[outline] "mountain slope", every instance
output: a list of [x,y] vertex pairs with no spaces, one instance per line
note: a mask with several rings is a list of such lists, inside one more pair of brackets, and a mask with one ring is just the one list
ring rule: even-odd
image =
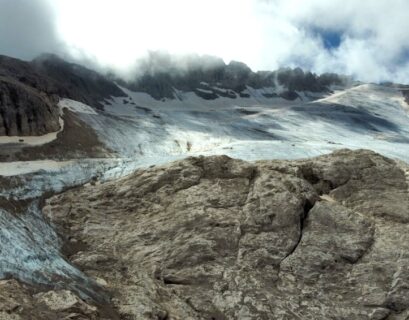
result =
[[60,130],[59,116],[61,111],[57,105],[60,98],[70,98],[90,104],[96,107],[101,107],[100,101],[106,98],[123,95],[122,91],[114,84],[95,72],[78,65],[68,63],[54,56],[45,56],[30,62],[26,62],[8,57],[0,56],[0,134],[7,136],[39,136]]
[[[403,320],[409,316],[408,287],[409,166],[402,161],[409,162],[409,113],[403,85],[348,83],[336,75],[317,76],[300,70],[254,73],[243,64],[214,61],[205,68],[195,62],[187,69],[146,69],[141,78],[119,83],[88,69],[48,55],[29,63],[0,56],[0,162],[0,235],[0,307],[1,319],[264,319],[340,319]],[[364,147],[379,152],[340,150],[344,148],[359,149]],[[288,161],[320,155],[311,159]]]
[[267,98],[281,97],[288,100],[295,100],[298,96],[297,92],[305,91],[323,93],[331,91],[330,87],[335,85],[342,86],[349,82],[348,78],[333,74],[324,74],[320,76],[298,69],[282,69],[272,72],[268,71],[254,72],[244,63],[233,61],[226,65],[221,59],[206,56],[192,58],[181,66],[171,60],[171,57],[152,54],[144,64],[137,69],[135,78],[127,81],[116,80],[123,86],[133,91],[146,92],[156,100],[167,99],[181,99],[177,92],[193,92],[203,99],[212,100],[222,97],[234,98],[248,98],[252,95],[246,88],[260,89],[267,88],[271,90],[262,94]]
[[77,64],[67,62],[55,55],[44,55],[30,62],[31,66],[38,72],[50,78],[60,86],[61,98],[68,98],[82,102],[96,108],[102,108],[101,101],[107,98],[124,96],[123,92],[116,84],[109,80],[104,76],[94,71]]
[[54,102],[50,98],[39,91],[20,82],[4,77],[0,76],[0,136],[36,136],[45,134],[56,131],[60,129],[59,117],[60,113]]
[[[55,272],[62,286],[71,291],[64,293],[56,289],[35,296],[35,300],[40,298],[70,296],[70,304],[60,298],[49,301],[57,312],[73,313],[86,319],[106,319],[101,304],[101,295],[112,296],[103,305],[112,307],[121,319],[348,319],[405,319],[409,314],[408,294],[409,210],[408,167],[369,151],[353,151],[342,150],[332,154],[302,161],[262,161],[250,163],[221,156],[190,158],[160,167],[141,170],[119,180],[76,188],[48,199],[42,212],[60,234],[60,249],[67,259],[83,273],[73,274],[65,265],[56,263],[58,259],[54,251],[42,249],[59,242],[45,243],[37,249],[24,237],[13,239],[24,248],[28,244],[32,249],[27,259],[15,261],[9,268],[31,274],[35,265],[35,275],[52,279]],[[39,306],[32,308],[33,319],[41,319]],[[9,308],[15,302],[5,295],[2,303]],[[17,284],[9,283],[5,290],[20,290]],[[15,308],[10,313],[18,316],[25,308]],[[41,221],[34,221],[32,229]]]

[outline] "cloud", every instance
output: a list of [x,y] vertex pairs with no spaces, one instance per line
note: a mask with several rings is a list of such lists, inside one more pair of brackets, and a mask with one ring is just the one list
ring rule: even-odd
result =
[[246,61],[251,61],[261,45],[257,17],[253,12],[255,3],[250,0],[209,0],[205,1],[177,0],[138,0],[50,0],[57,13],[58,33],[69,46],[72,54],[80,56],[87,55],[103,65],[121,70],[127,69],[136,59],[145,58],[149,55],[148,51],[165,51],[175,55],[188,55],[194,53],[204,55],[212,55],[219,56],[226,60],[239,59]]
[[0,0],[0,54],[7,55],[23,59],[30,59],[44,52],[60,52],[61,44],[55,32],[54,17],[54,13],[46,0]]
[[[409,20],[407,16],[409,5],[408,0],[378,0],[374,1],[334,0],[175,0],[0,0],[0,49],[2,53],[29,59],[44,51],[65,52],[71,57],[92,61],[101,68],[111,68],[123,73],[140,64],[142,60],[152,60],[152,51],[166,52],[179,57],[195,54],[219,56],[227,62],[231,60],[243,61],[256,70],[276,69],[280,67],[301,67],[318,73],[334,72],[352,75],[361,80],[374,82],[387,81],[409,83]],[[179,65],[184,65],[184,58],[175,58]]]
[[[263,19],[263,37],[265,46],[261,51],[269,56],[262,59],[263,66],[300,65],[311,69],[317,72],[329,71],[354,75],[361,80],[378,82],[387,80],[409,83],[409,20],[406,13],[409,12],[409,2],[403,0],[389,1],[385,0],[369,1],[341,0],[310,0],[306,1],[298,0],[260,1],[260,15]],[[328,34],[339,39],[337,45],[328,47]],[[273,49],[277,47],[285,47],[280,52]],[[274,39],[270,43],[267,39]]]

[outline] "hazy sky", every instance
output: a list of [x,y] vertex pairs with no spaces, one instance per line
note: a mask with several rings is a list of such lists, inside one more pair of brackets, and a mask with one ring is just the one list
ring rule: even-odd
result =
[[129,69],[137,59],[145,57],[148,51],[163,50],[176,55],[194,53],[220,56],[227,62],[234,60],[243,61],[255,70],[274,69],[284,66],[299,66],[319,73],[328,71],[354,75],[364,81],[382,81],[386,80],[409,83],[409,1],[403,0],[195,0],[0,0],[0,53],[29,59],[43,52],[55,52],[95,60],[99,65],[124,70]]

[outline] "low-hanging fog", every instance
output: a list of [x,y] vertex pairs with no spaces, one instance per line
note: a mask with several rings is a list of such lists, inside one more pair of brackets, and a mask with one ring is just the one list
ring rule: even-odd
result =
[[407,17],[409,2],[404,0],[387,1],[323,0],[214,0],[201,1],[178,0],[0,0],[0,53],[24,59],[30,59],[44,52],[56,53],[66,58],[87,61],[97,68],[109,68],[123,74],[132,70],[153,51],[168,52],[182,68],[185,56],[193,54],[219,56],[227,63],[231,60],[243,61],[254,70],[276,69],[280,67],[299,67],[319,73],[332,72],[352,75],[361,80],[374,82],[387,81],[409,83],[409,21]]

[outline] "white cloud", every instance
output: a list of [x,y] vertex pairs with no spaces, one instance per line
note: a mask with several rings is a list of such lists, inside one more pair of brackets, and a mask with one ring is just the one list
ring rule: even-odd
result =
[[[58,51],[54,32],[35,32],[43,25],[42,30],[51,30],[55,21],[57,35],[62,42],[59,46],[62,52],[67,46],[71,55],[97,61],[100,66],[127,70],[139,59],[147,56],[149,51],[161,50],[178,55],[194,53],[220,56],[227,62],[234,60],[243,61],[255,70],[292,66],[299,66],[318,72],[334,72],[351,74],[364,81],[382,81],[386,80],[409,83],[409,1],[403,0],[206,0],[0,0],[0,12],[11,12],[11,6],[22,8],[22,4],[26,4],[24,12],[43,12],[40,20],[44,23],[20,23],[21,17],[1,19],[0,48],[4,53],[18,51],[23,58],[38,52],[40,46],[47,50]],[[336,48],[328,49],[320,32],[329,32],[341,34],[341,42]],[[53,9],[54,15],[43,5],[45,1]],[[30,9],[34,3],[38,4],[38,10]],[[54,38],[47,44],[47,36]],[[19,43],[14,34],[23,40]]]
[[[264,11],[264,37],[264,43],[268,44],[268,38],[274,39],[273,44],[264,49],[264,54],[268,54],[270,61],[266,58],[262,60],[266,65],[275,63],[281,65],[303,63],[315,71],[320,72],[330,71],[351,74],[364,81],[382,81],[387,80],[405,82],[409,82],[409,20],[406,15],[409,10],[409,2],[404,0],[389,1],[385,0],[378,0],[374,1],[366,0],[359,1],[353,0],[307,0],[279,0],[277,1],[263,1],[260,5],[260,11]],[[323,42],[310,30],[322,30],[341,34],[341,42],[339,46],[330,50],[326,49]],[[295,28],[299,32],[292,32],[287,39],[283,37],[277,39],[277,30],[273,26],[277,24],[277,20],[291,28]],[[287,50],[274,51],[275,46],[284,46]]]
[[227,0],[223,1],[213,0],[202,1],[180,0],[151,0],[147,1],[121,0],[55,0],[51,2],[57,11],[58,31],[60,35],[74,51],[84,53],[93,56],[102,64],[124,69],[134,62],[135,58],[140,58],[146,56],[148,50],[165,50],[172,54],[187,54],[194,53],[214,55],[220,56],[227,60],[239,58],[245,61],[253,61],[254,53],[260,50],[262,40],[259,34],[260,27],[257,20],[257,16],[253,13],[254,3],[249,0]]

